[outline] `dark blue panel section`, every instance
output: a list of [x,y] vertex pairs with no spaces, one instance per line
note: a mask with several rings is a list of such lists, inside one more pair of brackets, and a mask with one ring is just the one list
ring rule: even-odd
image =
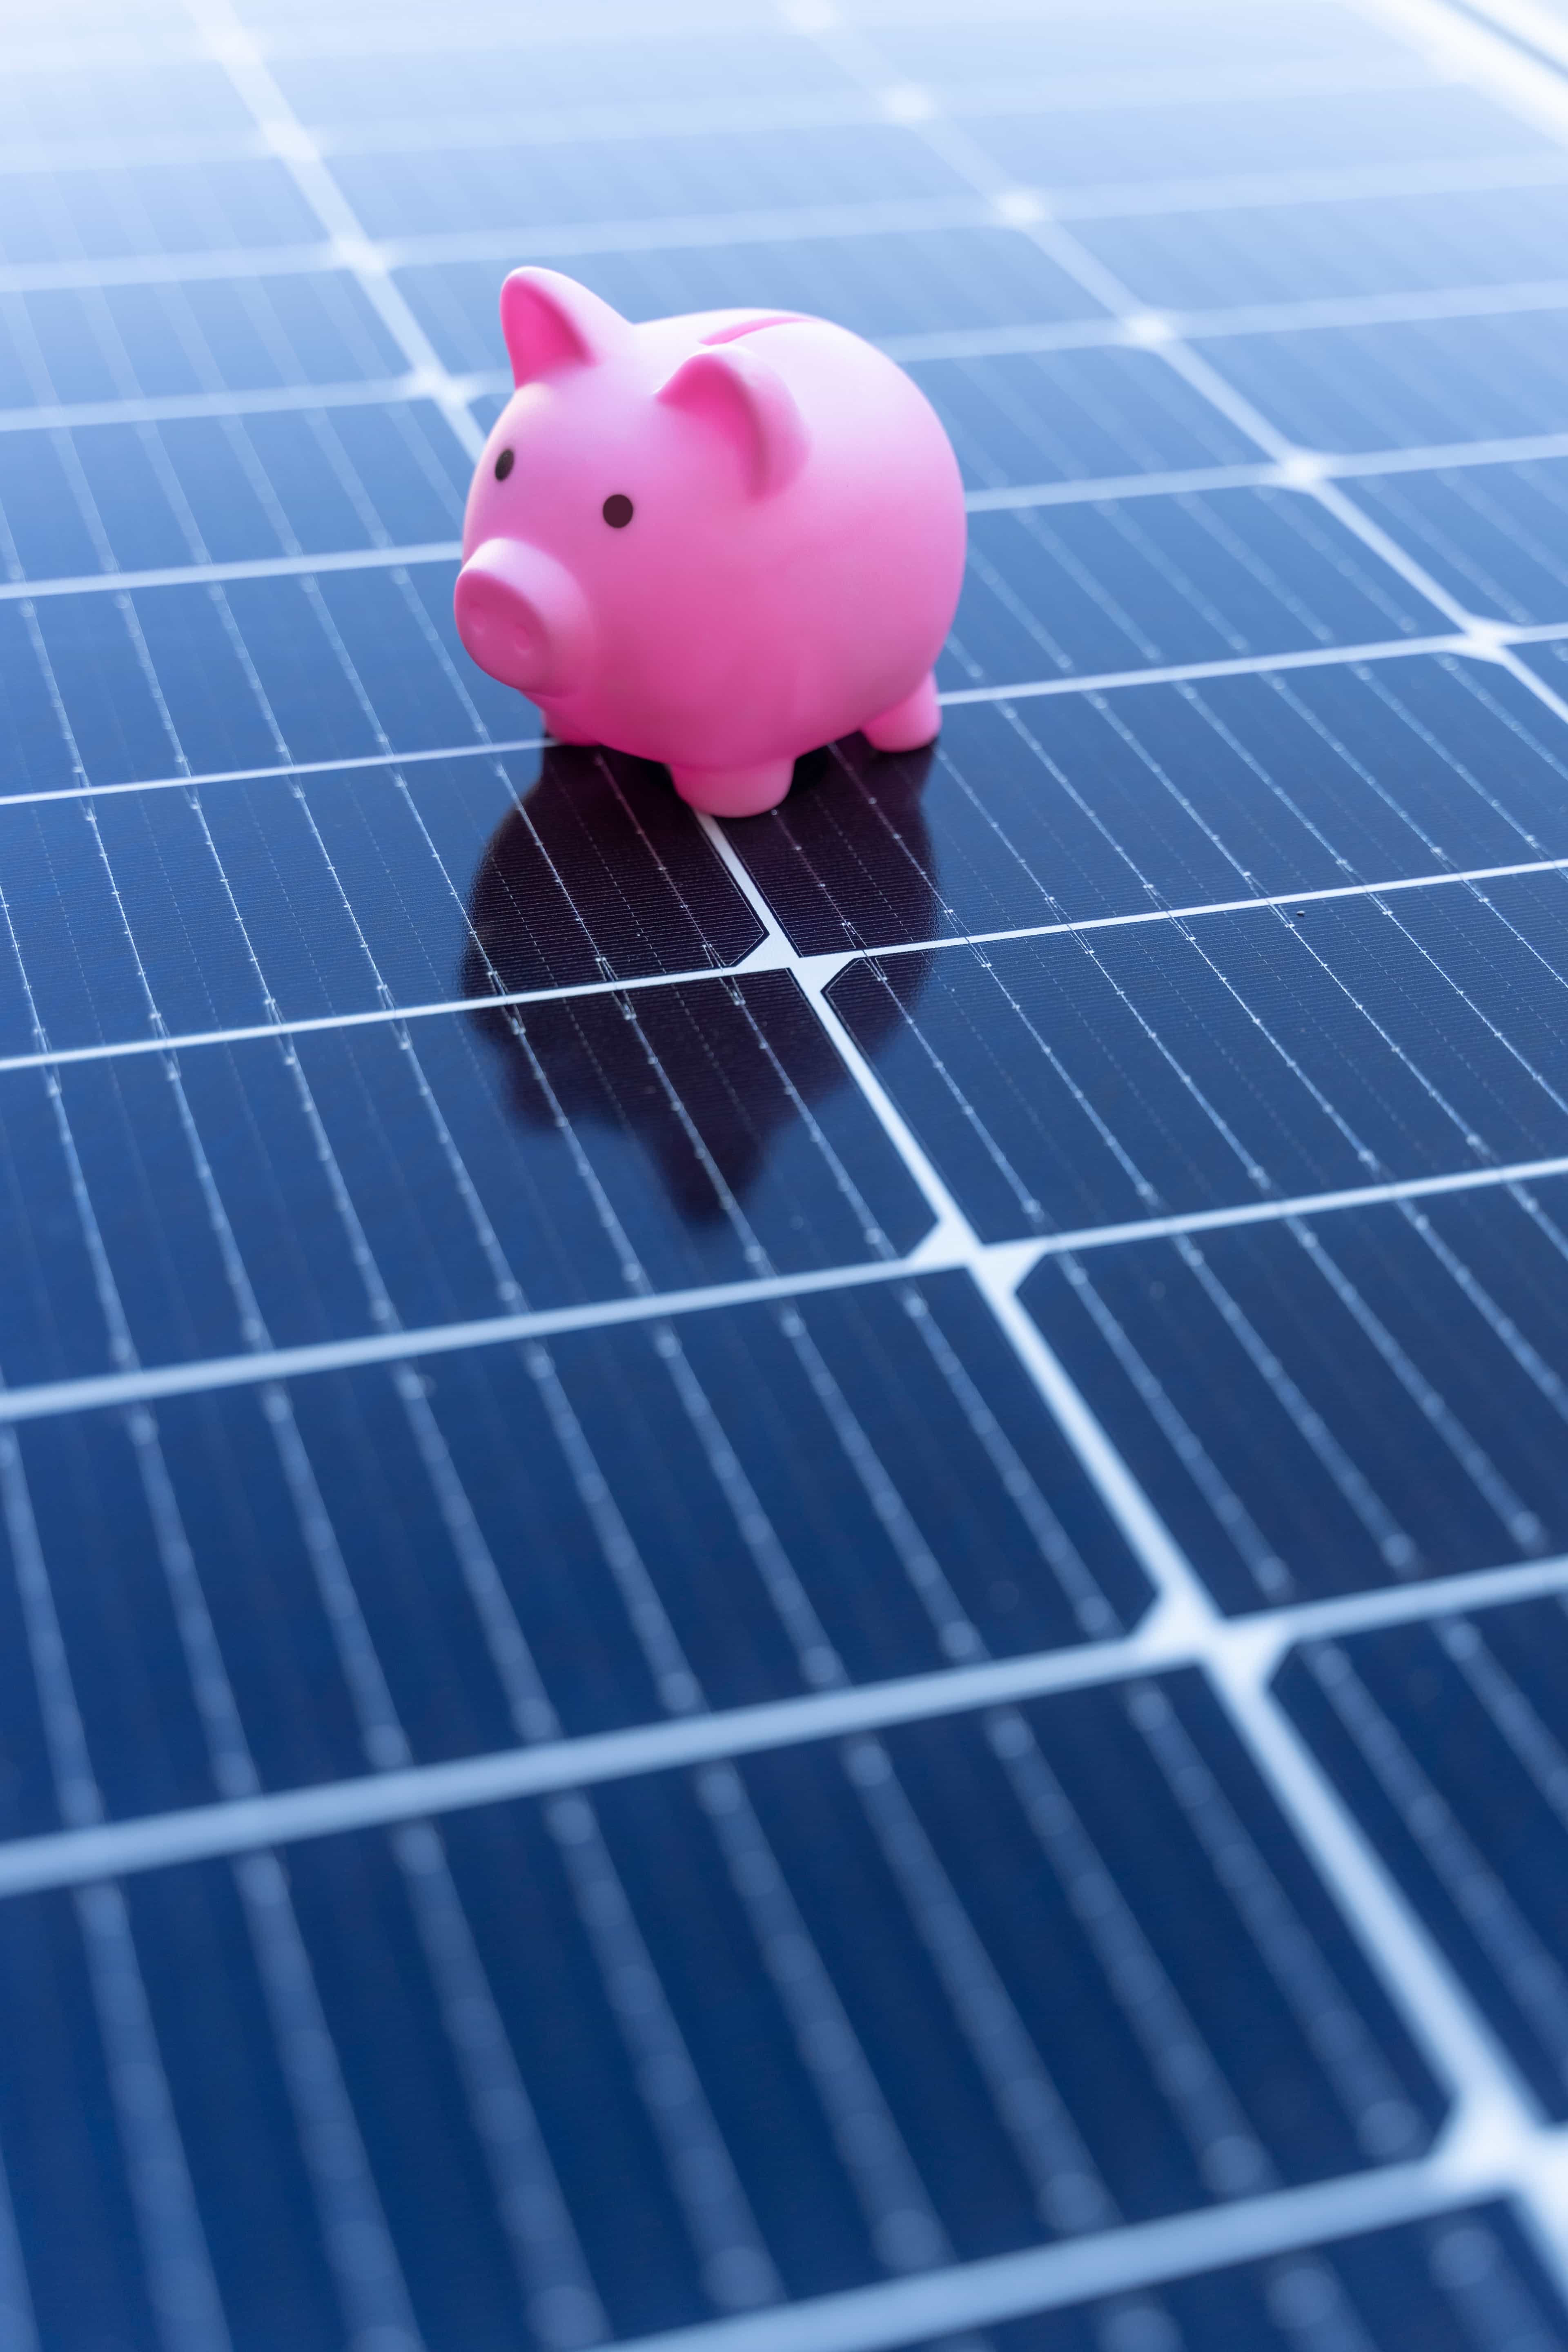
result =
[[1361,326],[1305,328],[1283,333],[1226,336],[1203,345],[1205,358],[1278,426],[1305,446],[1354,451],[1446,446],[1467,440],[1562,431],[1565,424],[1562,385],[1568,344],[1568,312],[1559,309],[1489,315],[1483,307],[1480,315]]
[[1446,2212],[1427,2221],[1294,2251],[1265,2262],[1227,2269],[994,2326],[986,2338],[1003,2352],[1300,2352],[1303,2344],[1385,2352],[1558,2352],[1568,2344],[1568,2314],[1510,2208],[1490,2206]]
[[1225,1607],[1233,1610],[1419,1576],[1477,1570],[1568,1545],[1568,1462],[1563,1388],[1553,1369],[1564,1360],[1564,1187],[1555,1181],[1342,1213],[1312,1223],[1268,1223],[1047,1260],[1026,1286],[1025,1299],[1190,1558]]
[[1492,465],[1359,479],[1350,486],[1352,494],[1383,528],[1398,538],[1453,596],[1477,614],[1521,624],[1559,621],[1568,616],[1568,570],[1562,554],[1563,520],[1568,520],[1568,463]]
[[1101,674],[1340,644],[1368,644],[1447,632],[1452,625],[1319,507],[1297,495],[1265,488],[1050,506],[972,517],[968,572],[956,622],[937,675],[946,689],[1024,683],[1075,673]]
[[[1007,227],[976,226],[770,239],[743,244],[693,243],[631,252],[557,254],[556,263],[635,319],[737,305],[798,310],[826,317],[870,337],[910,336],[949,328],[1009,326],[1104,316],[1102,307],[1025,236]],[[496,262],[407,266],[396,279],[447,365],[464,370],[505,367],[496,305],[504,268]],[[976,222],[985,219],[984,208],[975,201]]]
[[[1560,163],[1545,156],[1515,159],[1500,153],[1495,186],[1470,185],[1458,192],[1352,197],[1327,194],[1317,202],[1279,200],[1228,206],[1217,191],[1206,205],[1200,187],[1167,210],[1073,221],[1074,235],[1143,300],[1195,310],[1352,295],[1552,281],[1560,276],[1568,207]],[[1490,321],[1471,326],[1472,340],[1489,332]]]
[[[191,1050],[175,1064],[151,1055],[66,1066],[59,1105],[135,1347],[146,1361],[235,1350],[257,1316],[278,1344],[340,1336],[396,1319],[414,1327],[538,1306],[874,1258],[912,1247],[931,1213],[791,978],[764,973],[746,980],[561,1000],[475,1017],[444,1014],[404,1034],[390,1023]],[[94,1310],[60,1328],[83,1242],[43,1073],[29,1069],[3,1081],[4,1118],[37,1148],[17,1151],[5,1245],[35,1260],[56,1315],[24,1284],[0,1297],[0,1363],[13,1384],[53,1374],[62,1351],[85,1371],[101,1362],[105,1324]]]
[[52,799],[0,809],[0,845],[11,933],[0,967],[0,1051],[34,1051],[36,1023],[55,1048],[153,1034],[155,1016],[173,1035],[353,1012],[732,963],[758,944],[762,928],[661,770],[614,755],[554,748],[543,759],[439,761],[208,786]]
[[965,127],[990,157],[1022,184],[1040,186],[1342,168],[1373,152],[1389,163],[1460,162],[1548,149],[1547,134],[1521,135],[1519,117],[1490,98],[1468,88],[1418,86],[1399,90],[1341,89],[1326,104],[1303,103],[1300,96],[1255,93],[1225,103],[1188,96],[1186,103],[1102,108],[1035,115],[1000,113],[970,121]]
[[969,488],[979,492],[1005,486],[1256,461],[1256,446],[1155,354],[1138,350],[1107,349],[953,359],[912,365],[910,372],[938,410],[955,448]]
[[1279,1680],[1280,1694],[1552,2117],[1568,2116],[1568,1862],[1560,1795],[1562,1693],[1568,1672],[1568,1615],[1557,1599],[1381,1630],[1338,1643],[1311,1644],[1291,1657]]
[[471,467],[449,427],[433,406],[405,404],[335,406],[146,424],[81,426],[71,435],[18,432],[0,436],[0,511],[25,574],[40,580],[89,574],[112,566],[131,570],[381,546],[441,545],[458,540]]
[[989,1238],[1100,1223],[1541,1157],[1568,1150],[1568,1076],[1561,1006],[1568,967],[1568,886],[1555,870],[1502,880],[1142,923],[944,952],[931,958],[918,999],[898,980],[904,958],[848,965],[830,993],[974,1221]]
[[[683,136],[510,143],[503,132],[398,152],[346,153],[336,161],[336,174],[368,234],[391,238],[466,231],[517,229],[520,251],[538,252],[540,233],[557,224],[670,222],[675,241],[690,220],[827,205],[969,200],[967,184],[914,132],[876,121],[694,131]],[[851,92],[843,100],[846,114],[865,110]],[[561,266],[578,275],[575,257],[562,256]],[[468,101],[485,94],[477,84],[466,86]]]
[[131,595],[97,592],[41,597],[33,625],[0,607],[15,659],[7,789],[46,791],[76,779],[74,757],[93,784],[376,756],[388,751],[435,751],[489,740],[517,742],[538,735],[534,708],[478,670],[459,646],[450,612],[455,562],[408,567],[373,565],[321,574],[145,588]]
[[[18,1454],[93,1767],[111,1811],[135,1814],[235,1791],[231,1767],[208,1757],[192,1687],[226,1675],[248,1756],[268,1786],[327,1780],[387,1759],[354,1710],[372,1654],[415,1756],[429,1759],[495,1749],[552,1729],[585,1733],[705,1703],[730,1706],[1106,1635],[1134,1623],[1149,1596],[1124,1543],[966,1279],[951,1275],[921,1285],[865,1286],[792,1305],[723,1310],[680,1325],[568,1334],[542,1346],[437,1357],[423,1374],[374,1367],[295,1384],[291,1401],[256,1390],[164,1401],[157,1413],[43,1421],[22,1430]],[[19,1679],[7,1715],[6,1812],[19,1832],[55,1824],[37,1704]],[[0,1587],[10,1676],[26,1671],[25,1561],[18,1552]],[[216,1647],[191,1646],[203,1612]]]
[[1150,911],[1414,875],[1498,866],[1568,854],[1568,740],[1528,690],[1499,669],[1438,656],[1342,665],[1097,694],[1072,693],[947,709],[937,751],[887,759],[854,740],[800,765],[790,797],[773,817],[733,825],[730,835],[797,946],[808,952]]

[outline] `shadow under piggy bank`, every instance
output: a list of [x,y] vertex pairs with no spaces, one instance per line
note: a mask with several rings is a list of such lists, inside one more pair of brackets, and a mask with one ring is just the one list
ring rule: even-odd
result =
[[[856,1082],[793,975],[775,968],[477,1010],[473,1019],[502,1061],[508,1110],[521,1127],[542,1134],[594,1127],[637,1141],[684,1223],[701,1226],[730,1219],[787,1137],[800,1137],[808,1111]],[[700,973],[739,961],[758,944],[758,922],[660,768],[603,751],[548,746],[536,784],[496,830],[475,873],[460,988],[473,999],[673,973]],[[939,925],[921,795],[932,753],[880,756],[856,737],[801,761],[795,789],[780,812],[733,825],[730,837],[751,864],[764,829],[802,825],[811,837],[812,931],[820,933],[823,898],[843,900],[838,946],[875,946],[859,920],[879,854],[896,870],[899,938],[930,938]],[[856,1034],[869,1057],[910,1013],[930,972],[929,952],[889,955]],[[840,853],[822,810],[840,800],[856,850]],[[768,842],[769,864],[791,853],[784,839]]]

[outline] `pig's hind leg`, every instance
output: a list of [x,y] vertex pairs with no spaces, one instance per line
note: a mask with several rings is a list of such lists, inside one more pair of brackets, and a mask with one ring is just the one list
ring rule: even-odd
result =
[[941,730],[941,713],[934,674],[929,673],[920,685],[902,701],[863,724],[862,732],[874,748],[886,752],[906,751],[931,743]]
[[765,813],[778,805],[785,797],[793,778],[794,761],[788,758],[733,769],[707,769],[676,765],[670,771],[677,793],[689,805],[704,814],[733,818]]

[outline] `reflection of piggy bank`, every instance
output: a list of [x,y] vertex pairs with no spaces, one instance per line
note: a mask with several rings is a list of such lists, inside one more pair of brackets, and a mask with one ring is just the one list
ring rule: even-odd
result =
[[492,431],[468,498],[455,611],[462,642],[482,668],[533,698],[559,740],[598,743],[669,764],[678,792],[695,807],[731,816],[765,811],[785,796],[796,755],[858,728],[882,751],[908,750],[932,739],[940,721],[931,667],[956,607],[964,552],[964,508],[957,465],[937,416],[910,378],[866,341],[822,320],[773,312],[715,311],[634,326],[587,289],[548,269],[517,270],[501,289],[501,321],[518,388]]

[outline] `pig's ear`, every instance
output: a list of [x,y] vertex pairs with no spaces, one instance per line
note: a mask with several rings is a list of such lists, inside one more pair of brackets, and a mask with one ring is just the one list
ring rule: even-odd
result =
[[791,392],[773,368],[741,345],[702,349],[684,361],[655,395],[659,402],[691,414],[732,443],[740,455],[749,488],[755,496],[767,496],[783,488],[799,469],[808,448],[807,430]]
[[501,325],[516,385],[521,386],[563,366],[591,364],[608,356],[629,333],[627,323],[613,308],[585,287],[557,272],[540,267],[515,269],[503,283],[500,298]]

